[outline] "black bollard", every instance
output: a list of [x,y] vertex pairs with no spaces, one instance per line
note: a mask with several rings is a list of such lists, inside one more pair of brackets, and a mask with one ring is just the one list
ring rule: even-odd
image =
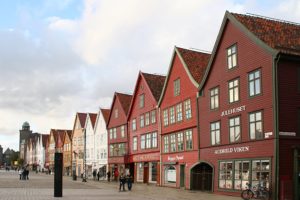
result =
[[54,175],[54,197],[62,197],[62,176],[63,160],[62,158],[63,154],[61,153],[55,153],[55,158]]

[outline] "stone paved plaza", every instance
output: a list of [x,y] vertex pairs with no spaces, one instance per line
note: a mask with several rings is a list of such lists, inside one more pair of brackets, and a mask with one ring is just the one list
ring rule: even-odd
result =
[[20,180],[17,172],[13,171],[8,172],[0,170],[0,200],[47,200],[51,199],[82,200],[97,200],[101,199],[106,200],[148,200],[187,200],[191,199],[204,200],[228,200],[241,199],[236,197],[224,196],[186,190],[174,189],[163,187],[159,187],[152,185],[148,186],[143,184],[133,184],[133,191],[119,192],[117,183],[109,183],[102,181],[99,182],[90,180],[86,183],[80,182],[82,180],[72,181],[70,177],[64,177],[63,186],[63,198],[53,198],[54,191],[53,187],[54,183],[54,179],[53,175],[37,174],[30,172],[28,181]]

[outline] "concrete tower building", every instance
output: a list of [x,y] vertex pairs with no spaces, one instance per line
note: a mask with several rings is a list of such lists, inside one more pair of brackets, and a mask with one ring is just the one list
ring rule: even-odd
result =
[[27,143],[26,145],[27,137],[28,139],[31,133],[32,135],[32,130],[30,130],[30,126],[28,122],[27,121],[23,123],[22,128],[20,131],[19,140],[19,145],[20,159],[21,159],[25,160],[26,156],[26,149]]

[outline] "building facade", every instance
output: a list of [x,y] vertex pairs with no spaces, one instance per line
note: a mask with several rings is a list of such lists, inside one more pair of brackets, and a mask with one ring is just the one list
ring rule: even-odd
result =
[[[300,104],[299,97],[299,58],[299,39],[300,25],[249,15],[243,15],[226,12],[208,67],[207,73],[199,88],[199,95],[200,157],[199,173],[203,179],[200,186],[202,190],[214,191],[216,193],[226,194],[239,196],[242,189],[246,188],[246,182],[255,185],[260,184],[266,186],[271,193],[271,199],[299,199],[299,181],[299,160],[298,156],[299,142],[299,108]],[[274,33],[270,30],[280,30]]]
[[30,126],[28,122],[24,122],[22,126],[22,129],[18,132],[20,132],[19,135],[19,148],[20,156],[19,156],[24,162],[26,158],[26,154],[27,146],[26,142],[32,132],[30,129]]
[[128,137],[127,120],[127,116],[129,108],[131,101],[132,95],[124,94],[115,92],[112,104],[108,122],[107,126],[108,134],[108,144],[109,148],[108,157],[109,171],[111,172],[112,176],[115,180],[118,180],[118,176],[122,173],[126,173],[129,171],[128,160]]
[[165,76],[144,73],[140,72],[138,76],[127,119],[128,121],[129,145],[129,154],[130,172],[134,178],[135,181],[145,183],[152,183],[159,184],[160,172],[160,148],[159,132],[158,109],[157,105],[163,86],[165,80]]
[[64,136],[63,149],[63,174],[66,176],[71,176],[72,164],[72,130],[66,130],[66,132]]
[[167,76],[159,103],[161,127],[161,185],[179,188],[179,187],[186,188],[196,187],[197,181],[192,187],[191,180],[194,172],[192,170],[198,162],[198,149],[199,141],[197,125],[197,91],[199,84],[204,74],[210,55],[206,53],[175,47],[168,72]]
[[55,153],[63,153],[64,141],[65,135],[67,131],[68,130],[55,129],[51,129],[49,139],[49,151],[48,149],[49,155],[49,168],[53,173],[54,171],[55,157]]

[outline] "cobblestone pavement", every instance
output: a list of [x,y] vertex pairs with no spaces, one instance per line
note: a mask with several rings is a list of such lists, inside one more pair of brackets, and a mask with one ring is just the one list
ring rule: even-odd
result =
[[101,199],[106,200],[175,200],[188,200],[192,199],[203,200],[228,200],[241,199],[234,197],[217,195],[206,193],[187,190],[167,188],[165,187],[158,187],[153,185],[133,184],[133,191],[119,192],[118,189],[118,184],[114,182],[108,183],[104,181],[94,181],[90,180],[86,183],[81,182],[81,180],[73,181],[72,182],[71,177],[64,177],[63,184],[63,198],[54,198],[54,179],[53,175],[37,174],[30,172],[28,181],[23,180],[19,180],[19,176],[17,172],[13,171],[8,172],[4,171],[0,171],[0,200],[48,200],[52,199],[79,200],[97,200]]

